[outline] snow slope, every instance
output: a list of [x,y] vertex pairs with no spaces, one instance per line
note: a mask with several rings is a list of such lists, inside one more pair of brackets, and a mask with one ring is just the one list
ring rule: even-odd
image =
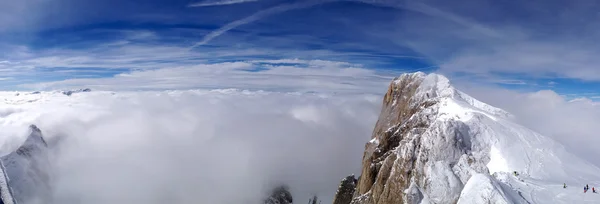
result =
[[488,175],[482,174],[474,174],[469,180],[465,186],[462,192],[458,201],[458,204],[470,204],[493,203],[503,204],[516,203],[526,203],[525,199],[514,192],[512,189],[504,187],[498,182],[493,178]]
[[[588,183],[591,187],[600,185],[600,169],[565,150],[562,145],[550,139],[514,122],[514,116],[500,109],[481,102],[454,88],[446,77],[438,74],[426,74],[418,72],[403,75],[393,81],[384,101],[384,108],[377,124],[388,124],[389,129],[385,131],[386,126],[376,127],[373,138],[367,145],[363,166],[363,178],[358,190],[361,194],[355,198],[354,204],[376,203],[380,204],[397,203],[397,197],[401,197],[405,203],[504,203],[600,203],[600,194],[583,193],[583,186]],[[395,115],[413,114],[405,119],[393,119]],[[399,146],[390,150],[387,145],[400,142]],[[404,194],[393,195],[397,188],[403,189]],[[572,187],[566,189],[562,189],[563,182]],[[389,103],[391,107],[386,107],[387,100],[394,100]],[[519,172],[518,176],[513,176],[512,171]],[[415,92],[411,91],[413,86],[417,86]],[[397,111],[392,113],[385,113],[385,111]],[[379,141],[383,138],[390,142]]]
[[[457,90],[450,85],[448,79],[440,75],[432,74],[426,77],[420,90],[421,93],[432,93],[440,97],[440,103],[436,104],[438,110],[437,121],[445,125],[444,121],[457,120],[467,124],[472,153],[489,157],[489,161],[486,165],[490,174],[502,173],[510,179],[504,179],[505,184],[526,195],[527,200],[531,203],[568,203],[595,202],[600,203],[600,194],[583,194],[582,188],[585,184],[600,185],[600,169],[589,163],[566,151],[563,146],[548,138],[513,122],[509,114],[499,109],[483,103]],[[502,192],[498,185],[483,176],[473,176],[467,183],[465,191],[474,186],[481,188],[493,187],[498,192]],[[511,171],[517,171],[524,182],[521,182],[512,175]],[[572,187],[567,190],[562,188],[563,181]],[[519,198],[509,198],[511,204]],[[578,190],[572,192],[573,187]]]

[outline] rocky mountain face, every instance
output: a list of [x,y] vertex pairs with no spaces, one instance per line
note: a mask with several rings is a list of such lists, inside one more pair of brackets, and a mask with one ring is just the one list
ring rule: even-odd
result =
[[48,170],[50,165],[48,155],[48,146],[43,137],[41,130],[35,125],[29,126],[30,133],[25,142],[15,151],[1,158],[2,169],[3,177],[0,181],[0,191],[2,195],[2,199],[3,203],[35,204],[40,203],[49,203],[51,193],[49,183],[50,176]]

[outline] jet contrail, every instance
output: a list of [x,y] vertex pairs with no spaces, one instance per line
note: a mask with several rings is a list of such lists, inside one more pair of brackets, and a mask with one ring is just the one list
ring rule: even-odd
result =
[[[422,3],[401,2],[385,0],[345,0],[348,1],[361,2],[367,4],[383,6],[414,11],[429,15],[447,19],[456,23],[473,28],[490,36],[499,36],[493,30],[449,13],[444,12],[440,10]],[[321,4],[338,1],[344,1],[342,0],[319,0],[317,1],[308,1],[296,3],[279,5],[268,9],[262,10],[242,19],[234,21],[208,34],[199,42],[190,47],[190,49],[206,44],[215,38],[234,28],[259,20],[267,16],[292,10],[305,8]],[[238,3],[250,1],[257,1],[255,0],[225,0],[224,2],[238,2]]]
[[259,1],[257,0],[222,0],[220,1],[211,0],[207,1],[195,3],[188,5],[188,7],[199,7],[216,6],[227,5],[243,3]]
[[336,1],[334,0],[322,0],[320,1],[310,1],[290,4],[286,4],[277,6],[257,12],[247,17],[230,23],[206,35],[203,40],[193,45],[190,49],[203,45],[209,42],[213,39],[217,37],[230,30],[242,25],[247,24],[265,17],[271,15],[291,10],[305,8],[320,4]]

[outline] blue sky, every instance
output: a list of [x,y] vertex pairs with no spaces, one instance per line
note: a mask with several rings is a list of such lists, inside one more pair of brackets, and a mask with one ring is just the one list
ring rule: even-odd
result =
[[598,68],[600,47],[594,45],[599,39],[600,25],[597,2],[590,0],[562,1],[486,1],[464,0],[457,4],[439,0],[407,1],[369,0],[305,0],[301,1],[265,0],[212,0],[208,1],[172,0],[132,0],[128,1],[106,0],[26,0],[0,2],[0,85],[6,90],[37,90],[60,89],[85,86],[100,89],[163,89],[198,88],[235,88],[312,91],[332,91],[381,92],[392,77],[407,71],[441,72],[459,84],[467,86],[488,85],[523,91],[551,89],[570,98],[585,96],[592,98],[600,96],[600,72]]

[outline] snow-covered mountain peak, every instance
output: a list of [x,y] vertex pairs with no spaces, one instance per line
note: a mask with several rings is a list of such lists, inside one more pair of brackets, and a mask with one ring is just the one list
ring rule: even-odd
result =
[[[538,197],[551,197],[552,193],[537,191],[527,185],[542,181],[558,186],[564,182],[582,184],[600,181],[600,169],[571,154],[553,140],[515,123],[508,112],[484,103],[454,88],[448,78],[438,74],[427,74],[419,72],[402,75],[392,81],[383,101],[382,109],[373,133],[372,140],[366,144],[363,159],[363,168],[352,204],[431,203],[476,203],[483,200],[494,201],[491,203],[550,203],[537,201]],[[573,197],[566,196],[557,200],[566,202]],[[478,192],[479,186],[489,192]],[[500,194],[489,198],[489,194]],[[462,194],[471,198],[461,198]],[[516,171],[519,177],[512,175]],[[527,196],[522,193],[528,191]]]
[[505,111],[482,102],[456,89],[447,77],[437,73],[426,74],[422,72],[417,72],[413,73],[407,73],[395,78],[391,84],[390,90],[400,90],[415,86],[417,87],[413,95],[414,101],[423,101],[427,100],[434,101],[444,101],[444,104],[448,104],[448,108],[441,110],[444,111],[448,111],[445,113],[454,116],[458,116],[466,114],[465,112],[480,112],[495,117],[512,118],[512,115]]

